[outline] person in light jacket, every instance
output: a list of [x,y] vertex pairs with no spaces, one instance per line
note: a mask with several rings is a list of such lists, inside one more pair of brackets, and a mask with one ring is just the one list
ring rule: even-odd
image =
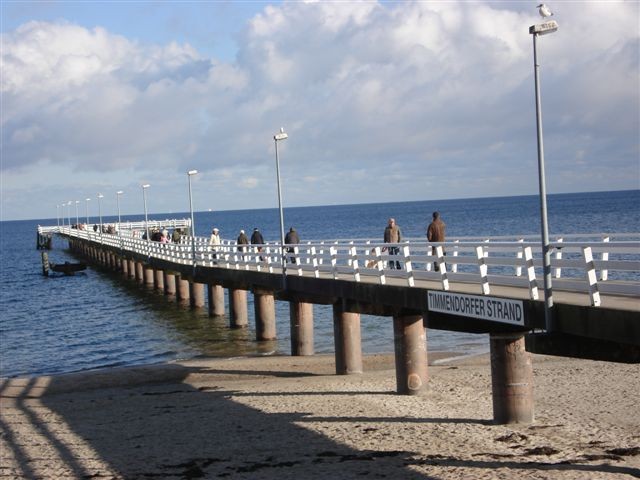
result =
[[[400,227],[396,223],[395,218],[389,218],[387,227],[385,228],[384,235],[384,242],[389,243],[396,244],[401,242],[402,235]],[[389,265],[389,269],[401,269],[401,265],[399,261],[390,260]],[[399,246],[388,246],[389,255],[399,255]]]
[[212,231],[210,238],[210,242],[209,243],[213,252],[213,258],[216,259],[218,258],[217,252],[221,244],[221,240],[219,234],[219,229],[217,228],[213,228]]

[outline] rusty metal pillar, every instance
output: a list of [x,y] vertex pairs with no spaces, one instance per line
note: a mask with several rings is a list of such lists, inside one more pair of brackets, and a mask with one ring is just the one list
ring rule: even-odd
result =
[[291,352],[292,356],[308,356],[314,354],[313,319],[313,304],[296,301],[290,301],[290,315],[291,337]]
[[153,288],[154,284],[154,271],[152,267],[145,265],[144,268],[144,283],[146,287],[148,287]]
[[208,298],[208,310],[210,316],[224,316],[225,312],[224,295],[224,290],[222,286],[213,284],[207,284]]
[[277,339],[276,328],[275,300],[273,291],[263,290],[255,288],[254,291],[254,304],[256,328],[256,341],[263,341],[272,340]]
[[235,289],[229,289],[230,328],[246,328],[248,324],[247,294],[247,290]]
[[341,304],[337,303],[333,305],[333,312],[336,374],[341,375],[363,373],[361,338],[360,313],[345,312]]
[[135,275],[137,283],[142,284],[144,283],[144,266],[142,262],[136,262],[136,266]]
[[164,287],[164,295],[176,295],[176,276],[174,273],[165,270],[163,274],[164,278],[163,277]]
[[178,275],[176,275],[177,300],[181,302],[190,302],[190,295],[189,280]]
[[531,356],[525,349],[525,338],[523,333],[508,333],[506,334],[490,334],[490,340],[492,387],[494,422],[498,424],[519,423],[531,423],[534,419],[533,383],[533,376]]
[[200,308],[204,307],[205,303],[205,284],[194,282],[190,282],[190,300],[191,298],[190,304],[192,308]]
[[394,327],[394,339],[397,392],[401,394],[414,395],[419,394],[426,384],[428,378],[426,336],[422,315],[402,315],[393,317]]
[[164,291],[164,271],[160,269],[154,269],[154,287],[155,289],[160,291]]

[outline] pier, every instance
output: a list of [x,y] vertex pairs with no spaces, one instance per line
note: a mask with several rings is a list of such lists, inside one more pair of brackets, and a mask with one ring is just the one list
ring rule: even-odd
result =
[[[534,255],[540,243],[527,237],[459,239],[432,245],[418,238],[398,245],[399,254],[390,256],[387,244],[369,240],[320,240],[290,247],[283,270],[283,251],[278,243],[242,247],[227,241],[213,250],[206,238],[184,236],[178,244],[143,240],[136,232],[145,228],[144,222],[119,225],[117,235],[60,227],[40,227],[37,234],[56,233],[68,239],[71,251],[95,264],[152,289],[160,290],[195,309],[207,306],[212,316],[226,313],[223,288],[229,290],[229,328],[245,328],[248,324],[247,294],[254,294],[256,341],[275,338],[275,300],[290,302],[291,355],[313,356],[313,304],[333,305],[336,375],[361,374],[360,314],[369,314],[392,318],[394,334],[396,387],[398,394],[420,395],[428,381],[426,328],[490,334],[494,422],[499,423],[526,423],[533,420],[533,388],[530,352],[630,362],[640,362],[640,246],[638,234],[578,236],[566,235],[552,242],[553,256],[554,331],[550,331],[544,323],[540,271],[541,261]],[[190,220],[168,220],[153,226],[175,228],[189,227]],[[392,262],[400,262],[401,269],[391,269]]]

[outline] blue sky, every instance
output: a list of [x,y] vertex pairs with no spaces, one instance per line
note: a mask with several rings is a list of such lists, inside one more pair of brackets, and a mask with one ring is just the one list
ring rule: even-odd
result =
[[[532,2],[6,2],[1,3],[2,63],[1,95],[2,147],[1,156],[2,220],[54,217],[56,204],[104,194],[105,211],[115,210],[115,190],[125,190],[121,205],[124,214],[141,213],[140,184],[150,183],[150,212],[187,211],[186,171],[195,168],[194,203],[198,211],[273,207],[277,202],[272,135],[283,125],[291,137],[281,146],[284,203],[291,206],[535,194],[538,189],[532,49],[528,26],[541,21]],[[550,193],[640,188],[639,2],[556,2],[551,5],[561,29],[539,40],[548,189]]]

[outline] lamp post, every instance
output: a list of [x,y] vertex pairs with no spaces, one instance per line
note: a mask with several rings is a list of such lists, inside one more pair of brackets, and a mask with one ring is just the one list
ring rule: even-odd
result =
[[79,224],[79,221],[78,206],[80,202],[81,201],[77,200],[75,201],[76,211],[76,225],[78,228]]
[[60,219],[59,208],[59,204],[56,204],[56,214],[57,226],[60,227]]
[[101,237],[102,235],[102,229],[103,231],[102,225],[101,206],[101,200],[104,196],[100,193],[97,195],[99,210],[99,232]]
[[274,135],[276,162],[277,184],[279,209],[280,225],[281,249],[281,260],[283,279],[283,287],[286,287],[286,257],[284,243],[285,242],[282,198],[280,174],[278,148],[278,142],[285,140],[289,137],[284,131],[284,127],[281,127],[280,132]]
[[87,227],[89,224],[89,201],[91,200],[90,198],[86,198],[86,219]]
[[196,265],[195,246],[195,229],[194,216],[192,196],[191,176],[198,174],[198,170],[189,170],[187,173],[188,178],[189,196],[189,202],[191,222],[191,226],[192,254],[193,263],[194,269]]
[[536,112],[539,184],[541,219],[542,250],[543,262],[543,272],[545,303],[544,309],[545,313],[545,325],[547,331],[553,331],[555,328],[553,317],[553,302],[551,272],[551,255],[549,243],[547,212],[544,155],[541,102],[540,95],[539,65],[537,54],[537,40],[538,36],[548,34],[557,31],[558,25],[556,21],[550,21],[540,24],[533,25],[529,28],[529,32],[533,37],[533,46],[534,68]]
[[117,226],[118,235],[120,235],[120,227],[121,219],[120,206],[119,199],[121,194],[125,193],[121,190],[120,190],[116,192],[117,205],[118,219],[118,228]]
[[69,227],[71,230],[71,206],[73,202],[72,201],[68,201],[67,203],[68,211],[68,215]]
[[143,184],[141,186],[143,194],[144,209],[145,217],[145,223],[146,239],[148,243],[150,240],[148,226],[147,201],[146,203],[146,189],[150,187],[150,184]]

